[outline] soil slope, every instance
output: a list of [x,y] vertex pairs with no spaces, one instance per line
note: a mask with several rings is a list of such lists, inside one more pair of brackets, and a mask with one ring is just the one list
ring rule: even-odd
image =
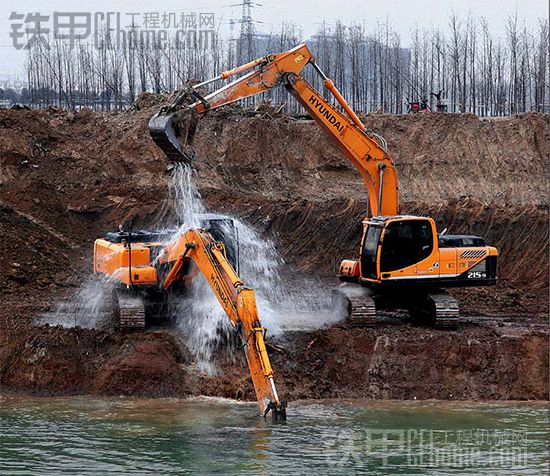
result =
[[[291,396],[339,396],[338,390],[316,394],[305,375],[330,361],[325,378],[330,382],[338,367],[352,359],[353,349],[363,349],[351,375],[373,375],[372,358],[381,349],[395,357],[374,385],[372,376],[354,393],[352,382],[339,384],[343,395],[401,398],[459,395],[463,398],[542,398],[548,379],[540,369],[547,364],[547,331],[539,324],[548,310],[548,115],[528,114],[485,121],[471,115],[432,114],[411,116],[370,115],[364,118],[369,127],[386,137],[399,171],[402,212],[435,216],[440,228],[447,227],[451,233],[478,233],[501,250],[499,287],[459,293],[465,314],[497,316],[526,316],[528,325],[518,324],[518,336],[499,339],[494,325],[485,325],[480,339],[478,328],[465,326],[458,334],[442,334],[426,329],[404,327],[367,333],[341,328],[320,332],[330,350],[317,352],[312,335],[296,335],[287,347],[288,355],[274,357],[278,368],[286,368],[286,358],[295,363],[297,369],[282,371]],[[231,385],[214,388],[212,382],[195,378],[192,390],[185,379],[176,384],[173,363],[185,363],[185,357],[169,336],[116,336],[89,331],[31,328],[32,320],[60,297],[71,294],[90,270],[92,242],[96,237],[134,218],[137,226],[151,224],[166,202],[167,189],[166,160],[147,135],[147,122],[163,100],[144,95],[128,113],[99,115],[86,110],[75,114],[57,110],[0,110],[0,382],[10,387],[58,392],[121,392],[151,361],[153,381],[141,389],[132,386],[128,393],[224,393]],[[325,276],[329,283],[341,258],[356,256],[365,196],[359,175],[307,117],[289,117],[265,108],[255,112],[229,109],[204,116],[194,141],[199,155],[196,178],[205,202],[214,210],[229,212],[245,219],[274,241],[291,270]],[[44,339],[45,367],[23,349],[34,349]],[[413,369],[422,361],[432,393],[409,369]],[[447,355],[444,367],[431,367],[436,347]],[[226,383],[242,370],[225,366]],[[78,348],[79,360],[69,362],[64,353]],[[497,382],[489,391],[482,388],[485,379]],[[50,376],[36,377],[45,368],[52,370]],[[127,339],[131,340],[131,350],[121,351]],[[298,354],[306,348],[306,366]],[[56,346],[67,346],[56,358]],[[464,358],[473,347],[474,357]],[[404,364],[405,355],[416,356]],[[21,358],[34,364],[25,367]],[[57,375],[61,367],[69,373]]]
[[[513,400],[530,399],[548,399],[548,334],[545,324],[525,321],[518,323],[472,323],[463,325],[459,332],[453,333],[401,325],[368,329],[351,329],[344,325],[311,333],[293,332],[268,347],[280,392],[287,400],[328,398]],[[165,332],[122,335],[112,332],[44,326],[31,328],[24,335],[12,336],[0,349],[0,389],[14,389],[40,395],[75,394],[150,396],[171,396],[208,395],[253,400],[254,393],[244,358],[241,353],[229,354],[226,349],[220,349],[217,364],[219,375],[209,376],[199,373],[175,335]]]

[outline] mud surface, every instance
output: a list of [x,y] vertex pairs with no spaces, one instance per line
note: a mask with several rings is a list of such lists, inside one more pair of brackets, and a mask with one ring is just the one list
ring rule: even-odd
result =
[[[548,309],[548,115],[528,114],[486,121],[474,116],[433,114],[412,116],[369,115],[365,123],[386,138],[400,175],[401,212],[434,216],[450,233],[477,233],[501,250],[499,287],[456,292],[465,315],[491,316],[498,320],[464,325],[456,334],[406,326],[386,326],[369,332],[339,328],[286,336],[283,353],[272,352],[275,365],[290,398],[338,396],[388,398],[546,398],[548,355],[547,313]],[[117,393],[163,395],[198,393],[249,396],[248,377],[237,363],[218,362],[223,372],[217,381],[201,376],[171,334],[119,336],[98,331],[32,327],[35,317],[49,308],[62,296],[71,295],[89,272],[92,258],[91,245],[96,237],[134,218],[137,226],[151,224],[166,206],[167,175],[165,158],[148,137],[147,121],[157,108],[160,100],[146,95],[129,113],[103,116],[86,111],[75,114],[60,111],[0,110],[0,383],[8,388],[55,393]],[[240,216],[274,240],[291,271],[321,276],[330,284],[340,259],[356,256],[365,196],[359,175],[308,118],[280,115],[267,108],[257,113],[230,109],[204,116],[195,140],[200,160],[196,165],[198,186],[211,209]]]
[[[499,400],[548,399],[548,335],[546,323],[523,319],[507,322],[502,319],[498,322],[466,323],[456,332],[419,328],[401,324],[369,329],[354,329],[341,325],[311,333],[291,332],[270,343],[269,349],[280,393],[288,400],[329,398]],[[122,335],[112,332],[44,326],[30,328],[24,335],[14,336],[0,348],[0,373],[2,388],[42,395],[61,394],[83,394],[150,396],[173,396],[206,395],[254,400],[254,395],[245,360],[241,353],[231,354],[220,347],[217,360],[218,376],[209,376],[199,372],[175,334],[163,332]]]

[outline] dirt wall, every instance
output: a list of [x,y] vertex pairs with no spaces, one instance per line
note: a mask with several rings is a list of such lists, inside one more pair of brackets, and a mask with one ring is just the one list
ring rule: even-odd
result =
[[[21,295],[10,309],[26,315],[26,305],[39,306],[78,283],[91,266],[91,244],[96,237],[135,217],[138,224],[150,225],[161,207],[167,190],[166,161],[147,134],[147,120],[158,108],[160,99],[144,95],[132,111],[122,114],[96,114],[86,110],[76,114],[60,111],[0,110],[0,267],[0,294],[5,300]],[[450,232],[480,234],[501,250],[500,273],[503,292],[519,289],[518,300],[526,293],[536,293],[539,298],[519,303],[518,311],[546,312],[548,273],[548,160],[549,150],[548,115],[526,114],[484,121],[472,115],[431,114],[408,116],[371,115],[364,118],[366,125],[386,137],[399,171],[402,212],[431,215]],[[360,177],[311,120],[276,114],[269,108],[255,114],[231,108],[206,115],[201,121],[195,143],[199,156],[196,178],[205,201],[213,210],[229,212],[245,218],[273,239],[287,263],[298,270],[331,277],[341,258],[356,256],[365,196]]]
[[[548,332],[543,326],[524,322],[522,328],[506,326],[468,325],[456,333],[403,326],[373,329],[351,329],[343,325],[310,333],[290,333],[269,348],[280,392],[288,400],[326,398],[513,400],[521,399],[548,399]],[[219,350],[218,362],[219,376],[209,376],[199,373],[175,336],[167,333],[132,334],[124,336],[110,332],[54,327],[36,327],[12,337],[6,345],[0,345],[0,391],[13,390],[45,395],[82,394],[145,396],[171,396],[208,395],[253,400],[254,393],[244,358],[240,353],[230,356],[225,348]]]
[[[448,227],[451,233],[478,233],[501,250],[499,287],[457,292],[466,315],[514,316],[509,326],[496,321],[483,327],[463,327],[456,334],[406,326],[359,331],[339,327],[314,333],[289,335],[282,352],[271,355],[288,399],[326,397],[532,399],[547,398],[548,336],[546,321],[548,309],[548,115],[529,114],[485,121],[470,115],[433,114],[418,116],[366,116],[368,126],[385,136],[399,169],[402,212],[435,216],[440,228]],[[242,362],[220,359],[221,377],[216,380],[197,374],[181,346],[168,334],[122,336],[103,332],[32,327],[33,319],[61,297],[71,295],[91,269],[93,239],[134,217],[137,226],[150,226],[166,203],[167,181],[165,158],[148,137],[147,123],[160,101],[148,95],[126,114],[69,113],[56,110],[0,111],[0,376],[1,387],[41,393],[110,393],[136,395],[183,395],[199,393],[235,397],[251,397],[251,387]],[[205,201],[213,210],[239,215],[274,240],[290,271],[322,275],[329,282],[340,259],[356,255],[366,196],[358,174],[309,119],[275,114],[268,108],[256,113],[231,109],[205,116],[195,139],[198,155],[196,179]]]

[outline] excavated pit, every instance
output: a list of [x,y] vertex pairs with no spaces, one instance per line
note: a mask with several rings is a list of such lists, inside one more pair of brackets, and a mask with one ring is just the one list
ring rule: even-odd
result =
[[[338,397],[369,398],[539,399],[548,397],[548,178],[549,135],[547,114],[524,114],[505,118],[482,120],[472,115],[428,114],[411,116],[368,115],[364,119],[369,127],[386,137],[400,176],[401,212],[432,216],[452,233],[480,234],[501,251],[498,287],[456,291],[465,316],[475,316],[454,333],[404,325],[386,325],[373,330],[352,330],[344,324],[313,332],[285,333],[271,352],[279,383],[289,399]],[[58,110],[0,110],[0,383],[4,389],[53,394],[82,393],[148,395],[176,395],[201,394],[251,398],[251,385],[241,358],[233,359],[222,349],[217,363],[221,374],[215,379],[196,372],[191,358],[172,333],[119,335],[104,331],[36,326],[34,320],[63,297],[74,293],[91,269],[93,239],[135,217],[137,226],[151,224],[164,206],[168,183],[165,159],[147,135],[147,121],[159,106],[159,98],[143,96],[132,110],[124,114],[70,113]],[[335,284],[334,269],[342,258],[356,256],[365,196],[360,177],[309,118],[286,116],[266,107],[254,112],[230,108],[207,115],[201,121],[195,139],[198,156],[196,181],[209,209],[239,216],[272,240],[287,264],[288,276],[299,273],[321,277],[326,286]]]

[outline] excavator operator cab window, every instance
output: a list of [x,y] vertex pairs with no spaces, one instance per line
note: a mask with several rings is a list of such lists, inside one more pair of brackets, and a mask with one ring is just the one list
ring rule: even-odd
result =
[[362,252],[361,255],[361,276],[365,278],[376,279],[377,277],[377,255],[379,242],[383,227],[374,225],[369,225],[364,239]]
[[380,272],[386,272],[393,271],[407,267],[426,259],[433,252],[433,233],[431,225],[428,220],[418,219],[420,220],[403,220],[390,222],[386,227],[386,230],[383,238],[380,259]]

